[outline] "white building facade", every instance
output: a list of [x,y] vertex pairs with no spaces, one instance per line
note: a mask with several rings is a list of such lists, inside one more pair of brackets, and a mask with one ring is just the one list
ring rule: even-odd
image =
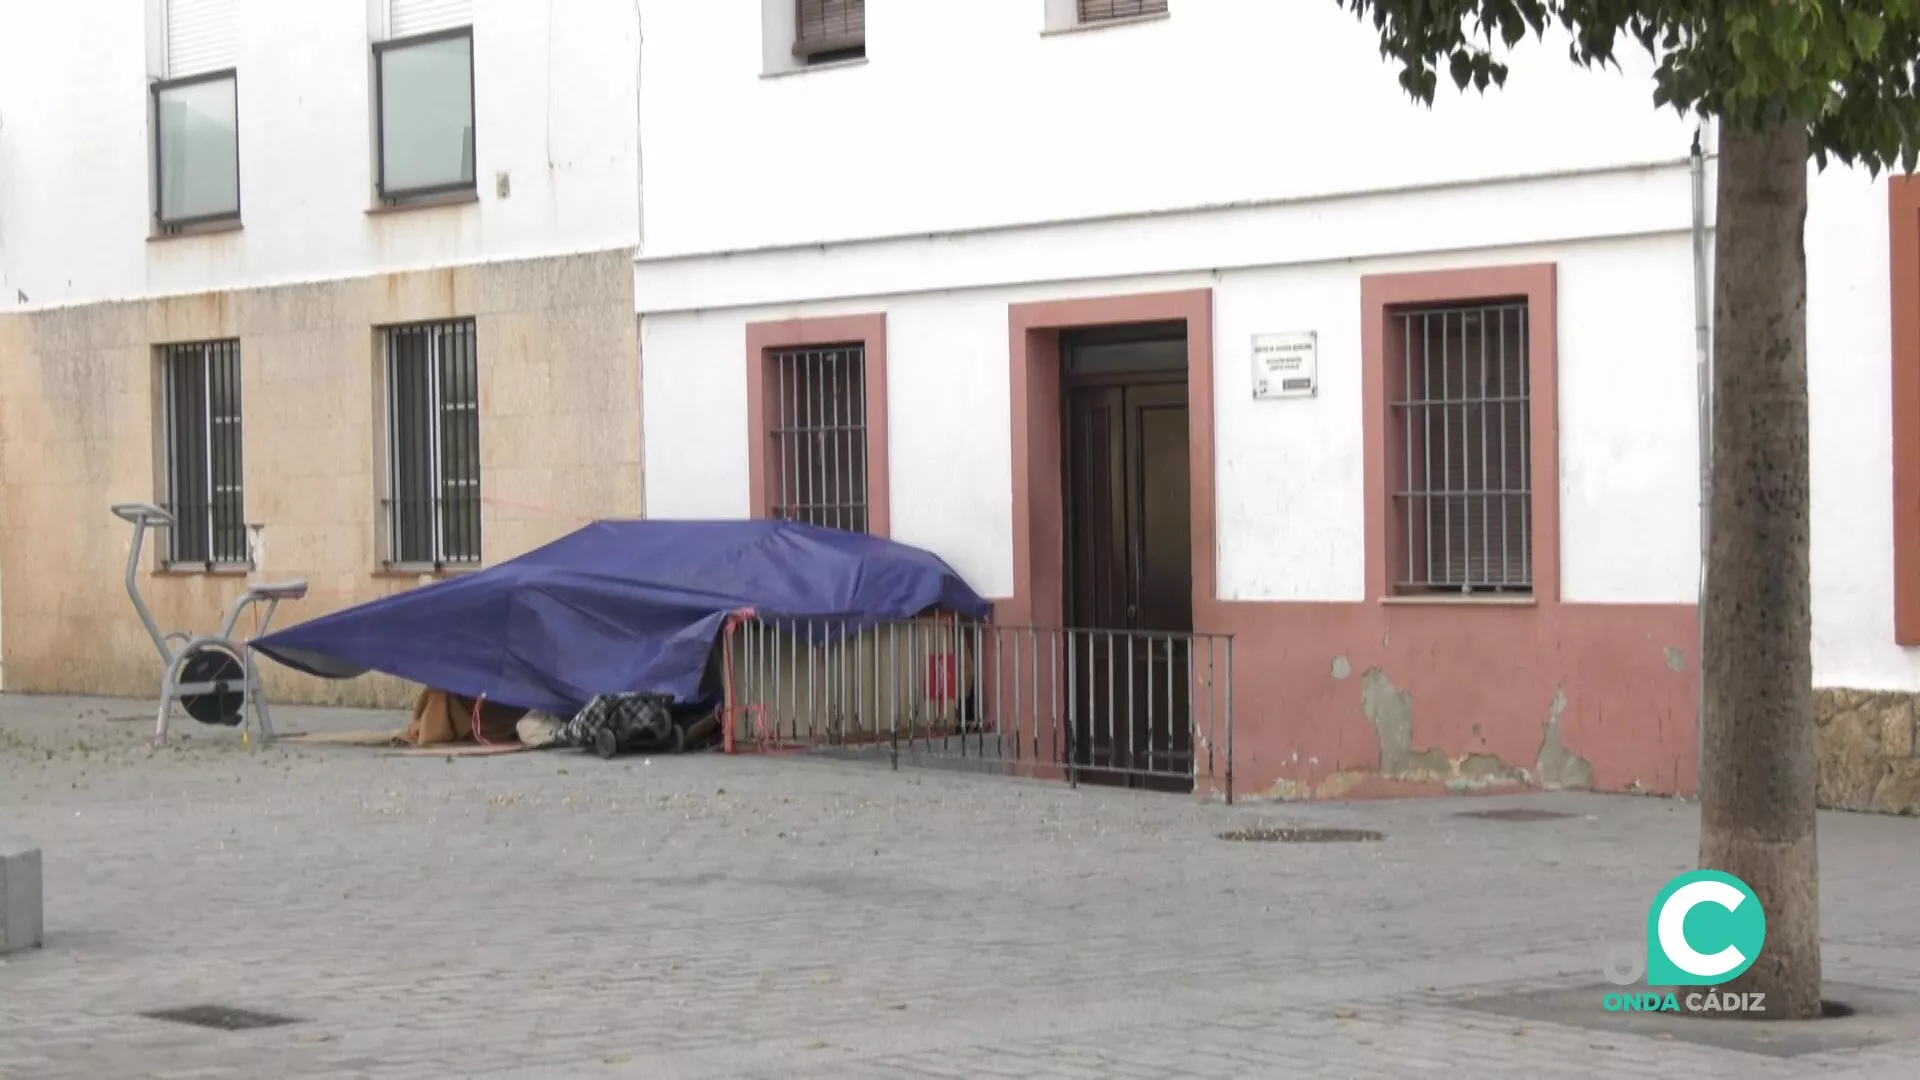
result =
[[[1507,91],[1407,102],[1369,29],[1333,4],[1247,0],[397,0],[288,5],[259,0],[73,0],[0,10],[0,668],[9,690],[151,694],[156,657],[121,594],[127,531],[108,505],[153,500],[188,520],[149,554],[142,586],[167,626],[206,628],[249,577],[307,577],[313,591],[285,617],[310,617],[514,555],[597,516],[794,516],[882,534],[938,552],[994,602],[1000,625],[1233,638],[1238,787],[1285,798],[1524,785],[1685,792],[1694,786],[1699,517],[1691,122],[1653,110],[1647,71],[1579,72],[1552,41],[1518,51]],[[1912,709],[1920,667],[1920,191],[1839,169],[1815,176],[1808,232],[1816,665],[1826,801],[1887,807],[1920,804]],[[273,671],[277,696],[348,703],[396,701],[406,688],[373,680],[323,684]]]
[[[518,553],[593,518],[641,511],[639,413],[631,257],[639,238],[639,13],[628,0],[570,0],[564,7],[507,0],[366,0],[293,4],[262,0],[76,0],[0,7],[0,573],[7,689],[153,695],[160,667],[120,582],[130,535],[109,504],[152,501],[172,509],[177,523],[150,546],[143,588],[166,627],[208,631],[248,578],[306,577],[312,592],[281,615],[306,618]],[[370,680],[330,685],[273,671],[276,694],[310,700],[392,702],[404,689]]]
[[[1699,492],[1691,122],[1652,108],[1649,71],[1580,72],[1552,41],[1517,52],[1507,90],[1482,97],[1445,92],[1431,111],[1406,100],[1370,29],[1332,4],[1228,0],[644,1],[646,235],[636,262],[649,516],[677,518],[826,513],[939,553],[996,602],[999,622],[1233,634],[1240,787],[1284,797],[1531,785],[1687,793],[1695,784]],[[1807,240],[1813,409],[1815,660],[1824,729],[1875,723],[1873,761],[1822,772],[1828,802],[1868,805],[1908,777],[1894,727],[1920,683],[1913,634],[1896,633],[1894,335],[1889,183],[1837,168],[1815,177]],[[865,467],[796,487],[794,426],[858,428]],[[804,417],[837,402],[852,411],[829,426]],[[833,388],[809,371],[850,369]]]

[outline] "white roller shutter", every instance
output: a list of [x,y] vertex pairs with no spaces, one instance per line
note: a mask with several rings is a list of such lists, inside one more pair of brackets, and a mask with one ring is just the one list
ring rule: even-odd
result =
[[472,0],[390,0],[389,19],[389,38],[400,38],[470,25],[472,20]]
[[168,77],[176,78],[234,67],[237,62],[236,0],[166,0],[166,48]]

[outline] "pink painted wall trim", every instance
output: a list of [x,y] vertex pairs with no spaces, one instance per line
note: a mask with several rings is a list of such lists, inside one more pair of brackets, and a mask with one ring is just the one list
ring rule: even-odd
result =
[[[1241,791],[1292,798],[1441,791],[1481,785],[1486,769],[1527,770],[1534,782],[1554,782],[1546,767],[1560,748],[1586,759],[1599,789],[1687,793],[1695,784],[1693,606],[1566,604],[1560,598],[1558,472],[1557,285],[1551,265],[1365,277],[1361,286],[1367,569],[1365,602],[1222,601],[1217,593],[1215,367],[1212,290],[1137,294],[1015,305],[1009,307],[1014,593],[995,606],[1002,625],[1061,625],[1064,569],[1059,333],[1077,327],[1179,319],[1187,323],[1195,631],[1235,636],[1236,773]],[[1421,602],[1387,596],[1386,382],[1383,367],[1387,311],[1393,304],[1523,296],[1530,306],[1536,598],[1532,603]],[[1394,770],[1385,749],[1389,742],[1446,767],[1447,775]],[[1378,716],[1381,701],[1405,703],[1401,717]]]
[[770,517],[773,500],[770,478],[777,470],[778,448],[773,433],[778,424],[778,404],[768,390],[775,350],[859,343],[863,345],[868,469],[869,533],[882,537],[890,536],[890,474],[888,458],[887,338],[885,313],[748,323],[746,330],[746,357],[748,390],[750,514],[756,518]]
[[1901,646],[1920,646],[1920,177],[1894,175],[1889,182],[1891,323],[1892,335],[1892,474],[1895,640]]
[[1193,510],[1192,514],[1193,590],[1196,626],[1203,606],[1214,599],[1216,566],[1213,415],[1212,290],[1203,289],[1009,305],[1012,466],[1015,593],[1004,605],[1004,617],[1016,625],[1060,626],[1063,618],[1064,548],[1059,332],[1080,327],[1179,320],[1187,326],[1189,420]]

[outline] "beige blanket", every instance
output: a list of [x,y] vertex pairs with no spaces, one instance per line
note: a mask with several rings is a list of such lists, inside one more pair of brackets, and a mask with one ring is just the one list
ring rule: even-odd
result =
[[412,720],[405,732],[396,737],[396,742],[414,747],[460,743],[514,744],[518,742],[516,724],[527,711],[483,701],[478,716],[478,739],[475,732],[475,701],[435,689],[423,689],[416,698]]

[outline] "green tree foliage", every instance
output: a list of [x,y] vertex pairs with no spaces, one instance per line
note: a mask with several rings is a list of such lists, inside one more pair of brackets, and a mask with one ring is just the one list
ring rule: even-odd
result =
[[1714,117],[1741,130],[1762,131],[1790,122],[1805,122],[1813,157],[1824,167],[1831,158],[1870,169],[1912,171],[1920,141],[1920,63],[1920,0],[1336,0],[1379,31],[1382,54],[1400,67],[1400,85],[1417,100],[1431,105],[1442,69],[1459,88],[1503,86],[1509,71],[1496,53],[1556,24],[1571,34],[1570,59],[1581,66],[1617,66],[1616,49],[1639,46],[1656,62],[1655,105]]

